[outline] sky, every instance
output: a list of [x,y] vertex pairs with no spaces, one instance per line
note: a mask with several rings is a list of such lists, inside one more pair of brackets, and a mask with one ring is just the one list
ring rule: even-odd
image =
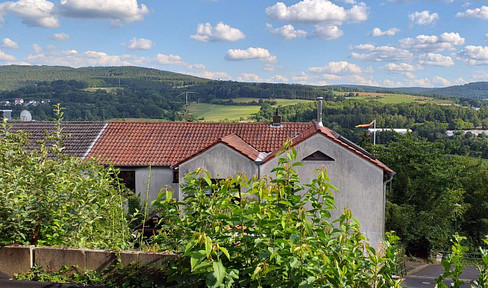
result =
[[488,0],[378,0],[370,1],[348,0],[296,0],[292,1],[248,0],[32,0],[0,1],[0,65],[55,65],[75,67],[96,66],[141,66],[213,79],[252,82],[289,83],[319,85],[351,84],[390,87],[441,87],[488,80]]

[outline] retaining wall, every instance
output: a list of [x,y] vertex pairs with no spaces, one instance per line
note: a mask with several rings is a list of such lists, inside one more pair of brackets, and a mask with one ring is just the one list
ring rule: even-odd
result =
[[122,267],[134,262],[142,264],[155,264],[154,268],[159,268],[163,260],[175,257],[175,254],[163,253],[154,253],[135,251],[113,251],[71,248],[45,247],[25,246],[5,246],[0,248],[0,273],[6,274],[12,276],[16,273],[26,273],[35,265],[42,268],[44,272],[52,272],[59,271],[64,265],[71,266],[76,266],[82,270],[94,270],[99,272],[120,259]]

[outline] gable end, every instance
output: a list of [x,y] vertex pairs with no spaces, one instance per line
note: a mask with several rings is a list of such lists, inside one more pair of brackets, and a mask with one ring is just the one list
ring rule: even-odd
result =
[[333,158],[327,155],[320,151],[317,151],[304,158],[303,159],[302,161],[335,161]]

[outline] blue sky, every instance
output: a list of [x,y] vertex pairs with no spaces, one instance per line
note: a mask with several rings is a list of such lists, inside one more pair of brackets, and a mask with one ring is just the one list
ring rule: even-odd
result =
[[427,1],[407,0],[377,0],[373,1],[343,0],[334,1],[322,0],[282,1],[256,0],[24,0],[0,2],[0,64],[59,65],[75,67],[92,66],[113,66],[130,65],[154,68],[214,79],[256,82],[294,83],[320,85],[345,84],[360,84],[392,87],[407,86],[438,87],[488,80],[488,0],[431,0]]

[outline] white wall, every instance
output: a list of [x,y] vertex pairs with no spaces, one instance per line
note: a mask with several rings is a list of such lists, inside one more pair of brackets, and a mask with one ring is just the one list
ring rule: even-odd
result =
[[150,202],[156,199],[160,190],[168,185],[175,189],[175,195],[177,195],[178,189],[178,183],[173,183],[173,170],[168,167],[121,167],[120,170],[123,171],[135,171],[135,193],[141,196],[141,200],[146,200],[146,191],[148,196],[147,200]]
[[[203,168],[207,170],[213,179],[224,179],[230,176],[234,176],[240,172],[244,172],[248,178],[258,174],[258,167],[256,163],[233,149],[221,143],[219,143],[206,151],[179,165],[179,171],[180,183],[183,183],[183,177],[190,172],[194,172],[199,168]],[[182,199],[183,196],[181,192],[178,199]]]
[[[383,170],[375,165],[359,156],[342,146],[322,135],[318,134],[295,146],[297,153],[297,160],[305,164],[305,167],[296,167],[296,170],[299,175],[302,184],[309,183],[315,176],[314,170],[323,166],[327,168],[331,184],[338,188],[339,192],[334,193],[337,210],[332,212],[333,220],[341,215],[344,208],[349,207],[353,213],[353,217],[357,218],[361,224],[361,230],[370,240],[370,245],[376,246],[382,240],[384,232],[384,209],[385,205],[383,195]],[[333,158],[336,161],[302,161],[302,159],[317,151],[319,151]],[[270,171],[277,165],[278,159],[276,158],[262,165],[261,170],[262,175],[272,175]]]

